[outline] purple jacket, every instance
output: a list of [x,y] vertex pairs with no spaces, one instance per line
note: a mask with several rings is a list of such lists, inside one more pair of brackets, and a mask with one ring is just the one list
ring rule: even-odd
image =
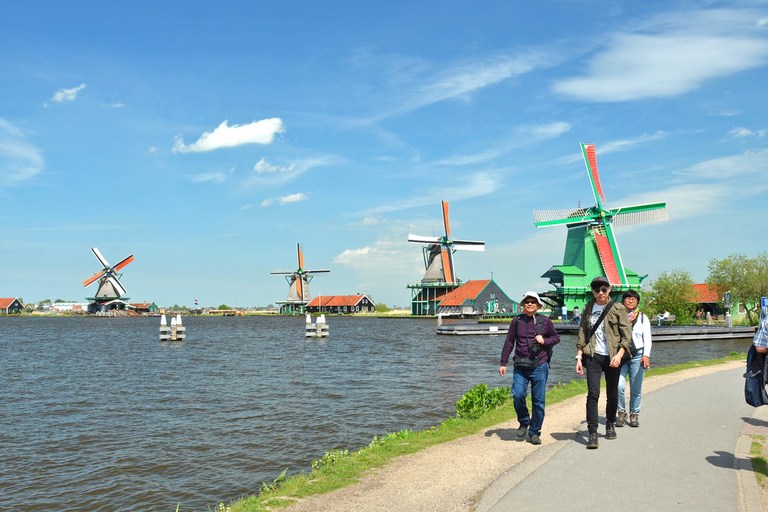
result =
[[[538,366],[549,359],[546,353],[546,348],[552,347],[560,342],[560,338],[556,331],[552,322],[548,317],[536,314],[533,318],[524,313],[512,319],[505,341],[501,356],[500,366],[507,366],[510,355],[514,348],[514,357],[522,358],[526,358],[530,357],[529,346],[536,344],[535,338],[536,334],[536,327],[534,323],[534,319],[542,324],[541,334],[544,339],[544,345],[540,346],[540,350],[538,356]],[[517,339],[518,343],[514,343]]]

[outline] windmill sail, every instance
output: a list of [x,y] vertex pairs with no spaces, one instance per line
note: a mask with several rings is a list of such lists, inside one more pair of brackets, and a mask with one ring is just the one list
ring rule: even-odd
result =
[[99,299],[115,299],[124,298],[123,296],[127,294],[126,290],[120,282],[118,271],[134,261],[133,254],[126,257],[112,268],[96,246],[90,249],[104,269],[82,282],[85,287],[98,280],[99,284],[95,297]]
[[304,269],[304,258],[302,249],[299,243],[296,243],[298,268],[290,272],[271,272],[270,275],[284,275],[289,284],[289,289],[286,303],[294,303],[303,304],[309,302],[311,298],[309,290],[309,283],[313,278],[312,274],[330,272],[330,269],[310,270]]

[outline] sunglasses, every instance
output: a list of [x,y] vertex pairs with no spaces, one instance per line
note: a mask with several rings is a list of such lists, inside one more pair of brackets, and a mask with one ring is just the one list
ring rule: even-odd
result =
[[538,302],[531,300],[527,300],[522,302],[523,305],[532,304],[538,304]]
[[592,287],[592,291],[595,293],[600,293],[598,292],[607,293],[610,289],[610,287],[604,285],[600,287]]

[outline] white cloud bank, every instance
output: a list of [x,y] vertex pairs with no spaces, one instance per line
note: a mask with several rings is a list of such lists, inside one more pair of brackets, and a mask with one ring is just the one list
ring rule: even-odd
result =
[[297,193],[275,198],[270,198],[266,199],[261,202],[261,206],[264,207],[270,206],[276,202],[281,205],[303,201],[308,199],[308,195],[304,193]]
[[265,172],[289,172],[293,171],[296,167],[296,163],[293,163],[289,166],[279,166],[273,165],[269,163],[263,158],[255,165],[253,170],[258,174]]
[[17,185],[32,178],[43,170],[44,164],[41,150],[27,141],[23,133],[11,123],[0,118],[0,185]]
[[78,92],[86,88],[86,84],[84,83],[79,86],[74,88],[68,89],[62,89],[54,93],[51,101],[58,102],[60,103],[66,101],[73,101],[76,99]]
[[281,118],[270,118],[248,124],[228,126],[228,120],[223,121],[213,132],[205,132],[195,143],[185,144],[181,134],[177,135],[174,141],[173,152],[178,153],[206,152],[216,149],[254,143],[265,145],[273,142],[276,135],[284,132],[284,126]]

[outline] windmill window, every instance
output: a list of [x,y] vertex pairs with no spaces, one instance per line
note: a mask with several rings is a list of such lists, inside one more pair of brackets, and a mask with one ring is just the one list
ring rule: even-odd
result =
[[491,293],[490,296],[491,299],[495,299],[495,293]]

